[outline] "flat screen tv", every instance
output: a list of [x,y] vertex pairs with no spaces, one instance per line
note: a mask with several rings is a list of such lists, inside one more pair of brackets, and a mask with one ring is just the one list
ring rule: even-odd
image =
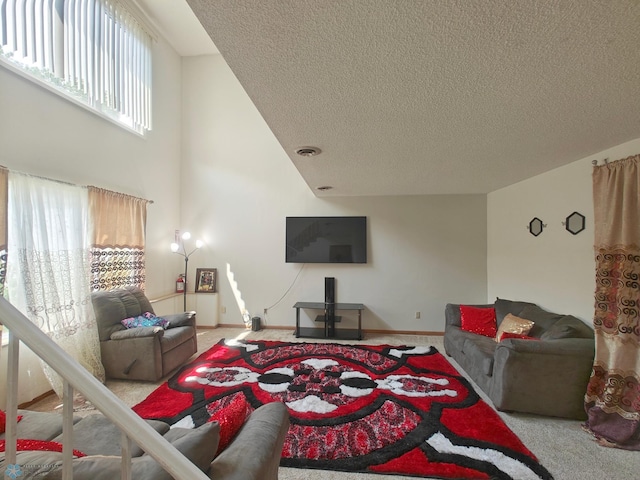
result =
[[286,263],[367,263],[367,240],[366,217],[286,217]]

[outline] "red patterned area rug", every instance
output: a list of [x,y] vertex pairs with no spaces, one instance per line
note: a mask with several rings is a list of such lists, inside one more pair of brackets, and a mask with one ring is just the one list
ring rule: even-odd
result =
[[550,474],[507,426],[490,406],[481,400],[468,381],[433,347],[349,345],[313,343],[243,342],[222,340],[179,371],[133,409],[144,418],[162,420],[173,425],[195,427],[213,419],[221,421],[221,433],[226,425],[241,424],[247,414],[266,402],[284,402],[290,410],[291,424],[283,449],[281,466],[402,475],[446,479],[491,479],[510,480],[553,479]]

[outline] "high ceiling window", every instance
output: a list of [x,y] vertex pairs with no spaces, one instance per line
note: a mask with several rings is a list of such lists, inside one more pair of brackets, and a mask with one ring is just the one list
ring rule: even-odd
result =
[[151,54],[152,36],[124,0],[0,0],[0,64],[34,80],[52,90],[60,92],[74,100],[141,134],[151,129],[151,87],[152,83]]

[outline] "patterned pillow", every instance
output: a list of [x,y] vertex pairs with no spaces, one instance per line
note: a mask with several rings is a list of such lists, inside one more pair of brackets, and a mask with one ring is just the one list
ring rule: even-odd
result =
[[460,306],[461,329],[469,332],[494,338],[497,330],[496,314],[494,308],[483,308],[461,305]]
[[521,318],[509,313],[505,317],[499,327],[495,338],[496,342],[500,342],[504,338],[508,338],[503,336],[506,333],[522,335],[528,335],[535,324],[533,321]]
[[152,327],[159,326],[166,330],[169,322],[163,318],[156,316],[149,312],[145,312],[145,313],[139,316],[135,317],[130,317],[125,319],[121,321],[122,325],[127,329],[141,327]]

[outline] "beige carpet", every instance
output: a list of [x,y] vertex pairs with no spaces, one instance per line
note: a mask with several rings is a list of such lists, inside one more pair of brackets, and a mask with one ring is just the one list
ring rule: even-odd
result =
[[[582,429],[580,421],[566,420],[530,415],[499,413],[504,421],[520,438],[557,480],[616,480],[640,478],[640,453],[601,447]],[[198,333],[198,355],[222,338],[243,338],[252,340],[311,341],[307,339],[296,339],[291,330],[266,329],[259,332],[248,331],[242,328],[200,329]],[[413,477],[349,473],[287,468],[280,468],[280,480],[381,480]],[[142,400],[162,382],[155,383],[109,380],[106,385],[130,407]],[[361,343],[370,344],[433,345],[445,354],[441,336],[367,334]],[[29,408],[41,411],[52,411],[60,403],[57,397],[52,395]],[[479,388],[475,387],[485,401],[490,402]],[[460,372],[464,374],[454,360],[447,357]],[[90,410],[78,414],[96,413]]]

